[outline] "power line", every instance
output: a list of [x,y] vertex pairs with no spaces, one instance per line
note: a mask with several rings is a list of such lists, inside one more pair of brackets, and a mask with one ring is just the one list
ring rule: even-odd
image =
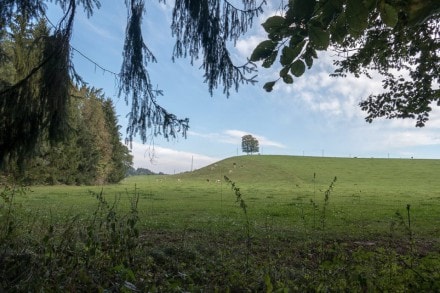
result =
[[103,71],[111,74],[118,78],[119,78],[119,74],[114,72],[110,70],[105,68],[93,60],[77,49],[70,45],[71,49],[77,52],[78,53],[84,58],[95,65],[95,66]]
[[[101,70],[105,73],[106,72],[115,76],[115,78],[119,79],[120,74],[116,73],[115,72],[104,67],[95,61],[79,50],[74,47],[70,44],[69,45],[71,49],[79,54],[88,61],[94,64],[95,68],[99,68]],[[43,12],[43,14],[45,18],[48,22],[54,29],[58,29],[58,27],[49,19],[47,15]]]

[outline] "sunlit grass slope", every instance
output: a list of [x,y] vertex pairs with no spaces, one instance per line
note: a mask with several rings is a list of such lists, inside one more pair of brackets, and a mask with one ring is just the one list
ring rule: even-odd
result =
[[281,232],[306,233],[322,229],[324,194],[333,180],[338,177],[330,194],[325,219],[327,232],[335,235],[359,237],[372,237],[377,234],[383,234],[389,231],[391,222],[396,219],[396,210],[403,216],[407,213],[406,207],[409,203],[413,226],[419,234],[427,237],[440,234],[440,160],[333,158],[254,155],[229,158],[195,171],[169,176],[139,176],[127,178],[120,184],[101,187],[44,187],[32,188],[33,192],[26,196],[28,208],[43,208],[48,210],[73,214],[77,211],[86,214],[94,211],[93,198],[88,191],[103,192],[109,200],[118,200],[120,207],[128,206],[128,201],[123,200],[136,192],[140,197],[141,222],[148,227],[163,229],[213,229],[240,226],[243,219],[242,211],[235,202],[235,196],[230,187],[224,180],[225,175],[238,186],[247,205],[249,217],[256,228],[270,224],[272,228]]
[[311,184],[315,182],[319,184],[328,184],[336,175],[340,184],[356,184],[362,186],[375,187],[379,189],[400,189],[426,191],[440,186],[438,175],[440,171],[440,160],[387,159],[341,158],[311,157],[283,156],[254,155],[229,158],[195,171],[178,175],[179,177],[193,180],[202,179],[222,179],[222,173],[244,184],[258,184],[271,186],[281,184]]

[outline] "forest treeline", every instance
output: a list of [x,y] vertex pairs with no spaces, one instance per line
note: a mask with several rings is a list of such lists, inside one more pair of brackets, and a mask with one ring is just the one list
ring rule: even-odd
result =
[[[106,98],[102,90],[84,85],[79,86],[71,82],[67,84],[69,99],[62,99],[55,93],[41,94],[45,89],[38,86],[40,78],[44,78],[45,71],[41,70],[29,77],[29,73],[49,54],[53,44],[45,20],[30,25],[22,17],[17,17],[11,31],[0,31],[0,49],[2,53],[0,63],[0,92],[9,91],[9,99],[2,95],[0,101],[0,107],[3,113],[8,113],[8,109],[19,109],[20,116],[13,119],[4,116],[0,118],[0,148],[9,148],[7,137],[13,137],[15,130],[25,128],[29,135],[20,138],[26,146],[27,141],[35,141],[37,146],[27,151],[27,156],[21,156],[22,150],[18,149],[16,154],[11,153],[3,161],[0,167],[2,176],[16,179],[26,184],[99,184],[118,182],[125,177],[132,164],[132,157],[127,147],[121,141],[118,122],[114,106],[111,100]],[[40,124],[44,124],[59,117],[46,115],[45,110],[60,101],[64,101],[63,112],[56,115],[63,117],[62,133],[56,133],[58,139],[54,141],[48,137],[55,135],[50,127],[40,131],[33,128]],[[21,82],[25,83],[26,89],[32,97],[27,101],[14,97],[14,85]],[[39,133],[36,137],[33,133]]]
[[127,171],[126,175],[129,176],[146,175],[165,175],[165,173],[161,172],[157,173],[150,170],[149,169],[140,167],[141,168],[136,168],[130,167]]

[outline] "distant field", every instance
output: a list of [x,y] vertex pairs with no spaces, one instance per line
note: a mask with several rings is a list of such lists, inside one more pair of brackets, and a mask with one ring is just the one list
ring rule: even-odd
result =
[[139,210],[143,226],[164,229],[199,229],[221,227],[243,220],[242,212],[236,203],[234,193],[224,180],[225,175],[238,186],[248,207],[249,217],[256,228],[271,225],[274,230],[307,233],[321,228],[320,220],[324,203],[324,194],[335,177],[338,177],[330,194],[326,214],[326,231],[334,235],[367,238],[388,232],[397,210],[404,216],[409,203],[413,227],[421,237],[440,235],[440,160],[381,159],[332,158],[281,156],[259,156],[255,155],[230,158],[198,170],[171,176],[138,176],[125,179],[121,184],[98,187],[72,187],[68,186],[34,187],[19,201],[34,212],[46,214],[50,211],[53,217],[79,213],[87,214],[94,210],[94,200],[88,191],[102,192],[110,202],[116,197],[120,197],[119,207],[128,206],[127,195],[133,195],[135,190],[140,195]]
[[355,159],[278,156],[241,156],[227,159],[193,172],[175,175],[131,177],[116,185],[98,186],[39,186],[21,190],[5,189],[1,191],[0,218],[3,224],[0,228],[0,292],[253,292],[440,292],[440,160]]

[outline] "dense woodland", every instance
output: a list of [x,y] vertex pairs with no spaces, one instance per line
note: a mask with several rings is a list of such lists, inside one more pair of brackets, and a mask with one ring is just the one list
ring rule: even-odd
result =
[[[34,143],[36,147],[24,158],[13,153],[8,156],[1,166],[2,175],[14,178],[28,184],[92,184],[115,183],[124,178],[132,163],[132,158],[127,147],[121,141],[118,122],[114,106],[111,100],[106,98],[101,90],[86,86],[76,87],[72,82],[69,86],[67,99],[56,97],[56,93],[52,93],[52,100],[26,101],[18,99],[10,101],[2,100],[2,108],[4,103],[15,103],[15,107],[19,108],[20,115],[14,125],[10,125],[6,117],[0,117],[0,128],[12,131],[15,127],[27,128],[30,133],[39,133],[38,137],[30,135],[18,139]],[[29,71],[37,65],[50,48],[52,39],[50,35],[50,31],[45,21],[40,21],[34,24],[30,24],[21,17],[17,17],[10,32],[2,31],[0,47],[5,57],[1,60],[0,73],[0,91],[6,90],[11,85],[25,78]],[[63,128],[63,133],[58,140],[52,141],[47,138],[52,135],[50,127],[41,132],[32,129],[50,120],[57,119],[56,115],[46,118],[44,114],[45,108],[51,107],[58,101],[65,101],[64,113],[57,113],[68,118]],[[43,89],[37,86],[46,72],[43,70],[31,76],[27,81],[29,94],[33,95]],[[33,115],[29,113],[41,112],[41,115]],[[0,137],[0,141],[8,143],[4,138]]]

